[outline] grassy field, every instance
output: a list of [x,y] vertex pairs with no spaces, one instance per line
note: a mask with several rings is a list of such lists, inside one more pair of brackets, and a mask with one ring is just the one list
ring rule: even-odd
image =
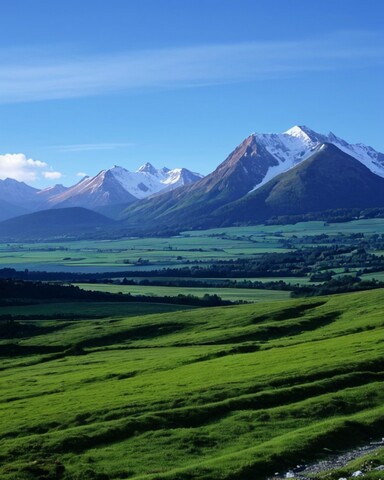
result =
[[83,316],[87,317],[94,316],[94,318],[101,317],[109,317],[122,316],[127,317],[145,315],[155,313],[163,313],[189,309],[193,307],[182,305],[176,305],[160,303],[139,303],[131,302],[127,303],[109,302],[64,302],[60,303],[54,302],[46,302],[44,303],[29,303],[26,305],[0,307],[0,315],[39,316],[50,316],[54,319],[58,316],[76,316],[77,319],[81,320]]
[[[188,231],[169,238],[127,238],[116,240],[89,240],[85,241],[13,244],[0,244],[0,268],[14,268],[20,271],[66,272],[87,274],[113,272],[112,276],[120,275],[128,279],[132,278],[136,284],[127,289],[123,286],[98,286],[84,285],[83,288],[128,292],[134,295],[192,295],[200,297],[206,294],[215,294],[226,300],[257,302],[267,300],[273,301],[288,298],[288,289],[324,281],[324,275],[330,275],[337,279],[346,275],[359,276],[363,280],[377,279],[382,282],[384,278],[383,245],[384,236],[380,242],[371,240],[384,234],[384,219],[373,219],[334,224],[326,224],[322,222],[310,222],[287,225],[222,228],[203,231]],[[324,248],[324,256],[313,256],[313,263],[305,265],[299,260],[296,265],[281,263],[279,269],[274,258],[276,253],[284,254],[287,262],[293,252],[305,252],[310,259],[310,252],[317,248]],[[332,259],[333,252],[329,253],[331,247],[344,244],[350,247],[349,252]],[[241,281],[258,282],[276,282],[266,289],[252,289]],[[227,282],[226,288],[221,288],[221,284],[231,277],[231,265],[237,263],[242,265],[235,275],[236,282]],[[350,264],[355,252],[367,250],[366,257],[354,264]],[[255,265],[264,263],[264,268],[257,269]],[[284,281],[289,287],[275,284]],[[275,265],[275,271],[268,271],[271,265]],[[377,259],[378,267],[369,255]],[[248,260],[252,270],[246,270]],[[179,270],[179,275],[175,276],[175,270]],[[211,267],[211,272],[204,276],[207,272]]]
[[83,283],[81,284],[73,284],[83,289],[97,291],[115,293],[129,293],[133,295],[160,296],[176,296],[184,292],[197,297],[202,297],[206,294],[217,295],[224,300],[237,301],[256,302],[268,300],[273,301],[288,299],[291,293],[287,291],[283,291],[263,289],[249,289],[227,288],[202,288],[190,287],[186,288],[162,286],[128,285],[94,284],[89,284]]
[[292,225],[241,227],[224,228],[202,231],[189,231],[177,236],[168,238],[129,238],[118,240],[96,240],[69,242],[18,244],[0,244],[0,267],[9,267],[34,270],[91,272],[103,271],[138,270],[149,270],[170,267],[190,266],[202,260],[208,262],[218,260],[225,260],[271,252],[286,252],[282,240],[294,237],[313,236],[326,234],[331,237],[341,234],[363,233],[368,235],[384,233],[384,219],[374,219],[370,220],[359,220],[346,223],[325,224],[321,222],[309,222]]
[[[108,307],[83,306],[76,319],[56,320],[54,304],[45,312],[47,319],[18,321],[3,334],[0,346],[2,358],[0,374],[0,476],[1,480],[60,479],[66,480],[109,479],[162,480],[201,479],[256,480],[319,456],[326,450],[344,448],[382,435],[384,427],[384,334],[383,327],[384,291],[378,290],[338,296],[214,308],[159,311],[141,311],[139,305],[116,306],[102,319],[96,312],[108,313]],[[77,312],[78,306],[74,305],[67,310]],[[373,473],[364,478],[380,478]]]

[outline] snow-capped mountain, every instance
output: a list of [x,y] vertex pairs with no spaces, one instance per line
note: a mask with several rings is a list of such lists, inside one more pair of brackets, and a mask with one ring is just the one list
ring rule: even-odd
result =
[[184,168],[178,168],[171,170],[165,167],[158,170],[148,162],[135,172],[131,172],[121,167],[116,166],[109,170],[123,188],[138,199],[142,199],[160,192],[166,189],[167,191],[189,183],[193,183],[202,178],[202,175],[190,171]]
[[185,169],[177,169],[171,170],[164,168],[157,170],[151,163],[146,163],[135,172],[131,172],[124,168],[119,166],[115,166],[110,169],[102,171],[94,177],[87,177],[83,179],[77,184],[57,194],[51,196],[48,200],[49,206],[79,206],[89,208],[95,208],[103,206],[121,204],[127,204],[157,194],[162,191],[176,188],[181,185],[193,182],[203,177],[201,175],[190,172]]
[[197,173],[188,170],[184,168],[177,168],[172,170],[168,170],[166,173],[166,177],[162,183],[167,186],[167,190],[173,189],[177,187],[194,183],[204,177]]
[[266,173],[262,181],[254,186],[258,188],[266,183],[280,173],[287,171],[313,154],[320,145],[327,143],[333,144],[345,153],[352,156],[358,160],[374,173],[384,177],[384,155],[376,151],[371,147],[360,144],[350,144],[335,135],[331,131],[328,135],[320,134],[305,126],[295,126],[281,134],[258,134],[256,133],[251,135],[252,141],[261,146],[276,159],[278,163],[270,167]]
[[270,181],[234,202],[229,203],[213,212],[210,224],[229,225],[236,223],[259,223],[274,217],[289,215],[302,215],[335,210],[352,209],[358,210],[384,208],[384,178],[374,173],[369,169],[364,164],[331,143],[324,143],[317,147],[312,155],[304,161],[298,164],[293,168],[275,177]]
[[110,170],[104,170],[94,177],[86,177],[73,186],[59,193],[48,198],[47,202],[50,207],[83,207],[92,209],[101,206],[113,204],[127,204],[138,199],[134,196],[123,187]]
[[[147,163],[134,172],[118,166],[102,171],[93,177],[86,177],[72,187],[66,188],[59,185],[40,191],[22,183],[8,179],[0,182],[0,207],[3,203],[2,213],[9,218],[12,214],[12,205],[17,215],[22,207],[28,212],[49,208],[66,207],[83,207],[105,211],[119,219],[121,214],[131,223],[141,227],[145,220],[155,226],[160,223],[176,227],[198,225],[201,218],[207,219],[224,206],[256,192],[280,174],[287,173],[319,152],[326,145],[332,144],[340,151],[356,160],[375,175],[384,178],[384,154],[360,143],[351,144],[331,133],[326,135],[316,132],[305,126],[295,126],[282,133],[253,133],[237,146],[223,162],[211,173],[205,177],[183,168],[170,169],[166,168],[156,169],[152,164]],[[329,177],[336,175],[338,162],[341,157],[330,151],[326,166]],[[132,204],[123,213],[122,211],[127,204]]]

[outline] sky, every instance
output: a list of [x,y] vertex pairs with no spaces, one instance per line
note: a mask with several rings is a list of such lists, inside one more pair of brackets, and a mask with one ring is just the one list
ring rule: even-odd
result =
[[296,125],[305,125],[320,133],[332,132],[351,143],[364,143],[384,153],[384,2],[380,0],[102,0],[0,0],[0,179],[11,177],[41,189],[59,182],[69,187],[86,175],[94,175],[117,164],[133,172],[148,161],[156,167],[184,167],[203,174],[212,172],[239,143],[252,133],[281,133]]

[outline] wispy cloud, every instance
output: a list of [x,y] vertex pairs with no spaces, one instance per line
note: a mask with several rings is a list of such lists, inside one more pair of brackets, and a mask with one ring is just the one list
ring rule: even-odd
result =
[[10,59],[9,52],[0,52],[0,103],[6,103],[82,97],[107,94],[123,91],[149,89],[198,87],[199,86],[290,77],[312,72],[362,68],[384,64],[384,38],[383,33],[343,31],[326,36],[296,41],[272,42],[258,42],[224,45],[205,45],[186,48],[173,48],[158,50],[150,50],[100,56],[88,56],[72,58],[56,57],[45,51],[37,55],[33,53],[23,60]]
[[80,152],[91,151],[110,150],[114,150],[119,148],[130,147],[136,145],[133,143],[94,143],[90,144],[81,144],[59,145],[48,147],[59,152]]

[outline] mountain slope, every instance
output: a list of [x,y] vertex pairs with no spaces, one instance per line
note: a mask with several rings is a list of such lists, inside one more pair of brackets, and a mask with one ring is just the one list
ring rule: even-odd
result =
[[118,224],[114,221],[96,212],[78,207],[72,208],[54,209],[41,211],[13,218],[0,222],[0,238],[15,238],[19,240],[25,239],[44,238],[73,235],[81,235],[93,233],[103,230],[114,229]]
[[36,195],[40,192],[38,189],[31,187],[23,182],[8,178],[0,181],[0,221],[20,215],[26,214],[32,211],[36,208],[38,208],[39,201]]
[[14,217],[29,213],[28,210],[20,206],[12,204],[6,201],[7,200],[0,199],[0,221],[8,219]]
[[0,200],[3,200],[10,204],[12,204],[23,208],[27,210],[33,207],[31,206],[39,201],[36,197],[36,195],[39,191],[39,190],[24,183],[10,178],[5,179],[0,181]]
[[37,196],[39,202],[43,203],[49,201],[49,199],[57,195],[61,195],[62,194],[68,190],[68,187],[66,187],[61,184],[56,184],[56,185],[49,187],[46,188],[37,192],[36,193],[36,198]]

